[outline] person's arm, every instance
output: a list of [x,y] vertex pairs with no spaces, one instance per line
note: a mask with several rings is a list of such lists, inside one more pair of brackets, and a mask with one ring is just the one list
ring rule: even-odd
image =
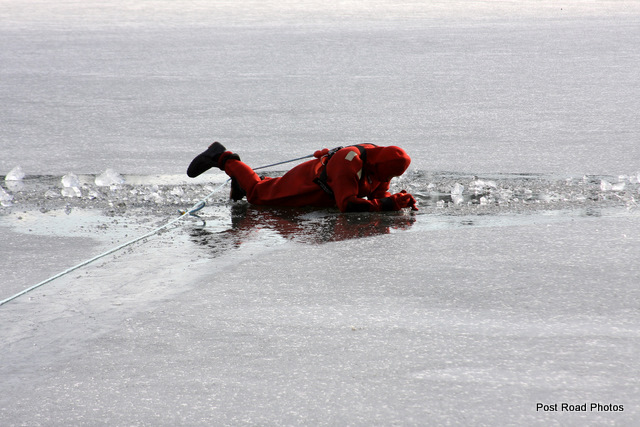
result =
[[360,157],[358,149],[353,147],[346,147],[335,153],[327,165],[327,181],[334,193],[337,206],[341,212],[364,212],[377,210],[375,204],[368,200],[358,197],[359,187],[360,180],[363,172],[363,163]]
[[338,151],[331,159],[327,165],[328,184],[333,190],[337,206],[343,212],[395,211],[407,207],[417,210],[415,199],[410,194],[403,192],[392,195],[388,192],[389,183],[381,183],[370,199],[358,198],[359,185],[363,172],[363,163],[359,155],[358,150],[352,147],[347,147]]

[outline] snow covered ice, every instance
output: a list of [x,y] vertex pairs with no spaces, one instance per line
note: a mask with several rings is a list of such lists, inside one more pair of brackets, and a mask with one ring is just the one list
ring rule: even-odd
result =
[[[318,149],[363,142],[400,145],[413,157],[410,170],[391,185],[416,195],[419,212],[341,214],[335,210],[261,208],[228,201],[228,186],[222,187],[196,217],[187,216],[176,225],[0,306],[0,425],[42,425],[639,425],[640,307],[638,253],[640,249],[640,105],[640,2],[525,1],[375,2],[266,1],[212,2],[100,2],[9,0],[0,2],[0,177],[0,299],[7,298],[70,267],[167,223],[225,182],[227,176],[215,169],[192,181],[184,175],[190,160],[217,139],[256,167],[311,153]],[[564,403],[589,409],[563,412]],[[17,164],[27,173],[15,181]]]

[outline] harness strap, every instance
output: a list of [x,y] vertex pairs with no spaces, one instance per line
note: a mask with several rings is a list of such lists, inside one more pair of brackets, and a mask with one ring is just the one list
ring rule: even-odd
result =
[[[327,171],[326,171],[328,162],[335,153],[345,147],[340,146],[335,148],[331,150],[321,158],[321,161],[323,166],[319,176],[314,179],[313,182],[320,186],[326,193],[333,197],[334,193],[327,181]],[[366,162],[366,150],[363,146],[359,145],[353,145],[351,146],[347,146],[347,148],[352,147],[357,148],[359,152],[359,156],[363,163],[363,169]],[[365,177],[364,169],[360,179],[362,181]]]

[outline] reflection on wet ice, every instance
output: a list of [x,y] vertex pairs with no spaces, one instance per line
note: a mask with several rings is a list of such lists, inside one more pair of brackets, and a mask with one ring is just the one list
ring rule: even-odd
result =
[[318,210],[299,208],[286,208],[256,207],[244,202],[233,204],[230,211],[231,225],[222,231],[207,227],[195,227],[190,230],[191,240],[200,245],[208,247],[217,255],[260,237],[266,245],[270,241],[283,240],[314,244],[375,236],[408,229],[416,222],[416,216],[410,212],[360,213],[341,213],[336,210]]

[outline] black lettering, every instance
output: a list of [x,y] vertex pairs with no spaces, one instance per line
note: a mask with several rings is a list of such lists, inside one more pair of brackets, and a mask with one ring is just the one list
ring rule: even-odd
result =
[[545,412],[556,411],[557,411],[557,403],[555,404],[549,404],[549,405],[541,403],[537,403],[536,406],[536,411],[540,411],[541,410]]
[[591,403],[590,406],[590,411],[605,412],[620,412],[624,411],[624,407],[623,405],[611,404]]
[[562,403],[561,406],[561,410],[564,412],[570,412],[587,411],[587,405],[586,403],[582,404],[576,404]]

